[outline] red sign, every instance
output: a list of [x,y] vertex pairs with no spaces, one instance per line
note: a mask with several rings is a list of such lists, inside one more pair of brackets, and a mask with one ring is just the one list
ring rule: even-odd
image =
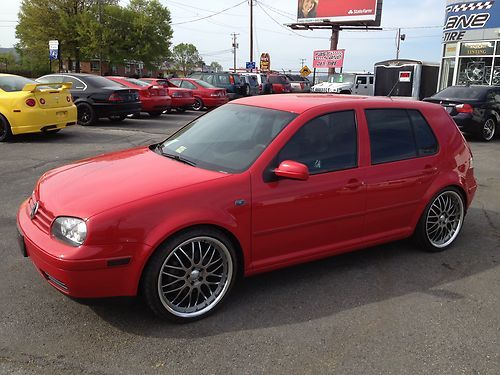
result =
[[344,60],[345,50],[318,50],[314,51],[313,58],[313,68],[342,68]]
[[377,17],[377,7],[379,0],[347,0],[343,1],[339,0],[298,0],[298,22],[303,23],[322,21],[338,22],[375,21]]

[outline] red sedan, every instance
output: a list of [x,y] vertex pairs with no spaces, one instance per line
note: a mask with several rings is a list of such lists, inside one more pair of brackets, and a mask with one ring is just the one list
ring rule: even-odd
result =
[[155,117],[160,116],[165,111],[170,109],[172,104],[171,98],[165,89],[159,86],[145,83],[145,82],[132,78],[112,76],[108,76],[105,78],[121,84],[127,87],[133,88],[139,90],[139,98],[141,102],[141,112],[147,112],[150,116]]
[[153,78],[142,78],[141,80],[145,82],[163,87],[167,90],[172,99],[172,108],[176,109],[179,112],[183,112],[187,109],[191,109],[195,103],[195,99],[192,90],[187,89],[178,87],[167,79]]
[[226,104],[229,100],[225,89],[218,88],[208,83],[198,79],[184,78],[171,78],[170,82],[181,88],[192,89],[196,101],[193,107],[194,110],[199,111],[206,107],[207,108],[214,108]]
[[451,118],[441,106],[428,103],[345,96],[303,95],[243,98],[220,107],[196,119],[160,143],[88,159],[49,171],[39,179],[31,196],[20,207],[17,218],[22,253],[29,257],[45,280],[62,293],[77,298],[143,295],[150,308],[158,315],[176,321],[190,321],[204,317],[221,304],[239,276],[246,276],[413,236],[424,250],[435,252],[449,248],[458,236],[477,187],[470,148]]

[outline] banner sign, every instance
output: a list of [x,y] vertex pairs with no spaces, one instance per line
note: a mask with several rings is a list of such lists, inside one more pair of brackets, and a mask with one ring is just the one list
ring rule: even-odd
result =
[[264,72],[270,71],[270,57],[269,53],[262,53],[260,59],[260,70]]
[[451,42],[477,40],[494,39],[498,39],[498,28],[500,28],[500,0],[482,1],[460,2],[456,0],[448,0],[446,10],[446,15],[444,27],[443,40],[444,43]]
[[59,44],[58,40],[50,40],[49,43],[49,59],[52,60],[57,60],[59,57]]
[[298,0],[298,5],[297,22],[302,23],[308,23],[326,21],[338,23],[344,23],[368,21],[375,21],[380,16],[381,8],[377,5],[382,1],[376,0],[350,0],[346,1],[332,0]]
[[313,68],[342,68],[344,60],[345,50],[320,50],[314,51],[313,56]]

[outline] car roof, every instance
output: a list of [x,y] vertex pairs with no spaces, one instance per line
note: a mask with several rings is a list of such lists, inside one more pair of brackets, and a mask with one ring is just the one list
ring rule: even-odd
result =
[[[372,106],[379,106],[383,108],[391,103],[404,103],[400,108],[410,108],[435,107],[435,104],[427,103],[392,97],[380,97],[366,96],[330,94],[277,94],[269,96],[252,96],[239,99],[232,101],[232,103],[266,108],[284,111],[293,113],[300,114],[312,108],[330,104],[342,104],[351,103],[355,108],[362,100],[365,107]],[[392,104],[390,107],[395,108]]]

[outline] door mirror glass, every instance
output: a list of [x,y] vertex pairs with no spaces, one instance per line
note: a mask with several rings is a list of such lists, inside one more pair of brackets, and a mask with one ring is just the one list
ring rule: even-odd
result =
[[307,166],[301,163],[289,160],[284,160],[286,161],[281,162],[279,166],[274,171],[275,175],[280,177],[292,179],[297,180],[301,180],[306,181],[309,177],[309,172]]

